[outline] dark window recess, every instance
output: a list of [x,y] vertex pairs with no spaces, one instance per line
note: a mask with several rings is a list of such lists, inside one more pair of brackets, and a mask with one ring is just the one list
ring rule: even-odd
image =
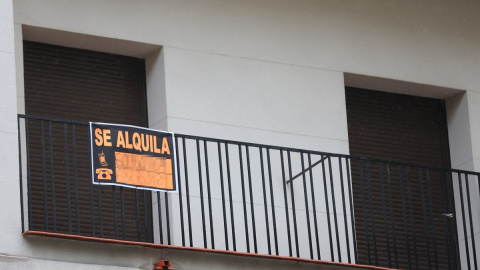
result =
[[[448,269],[449,257],[453,258],[455,252],[447,251],[453,240],[446,236],[444,225],[445,193],[451,183],[447,177],[411,166],[385,165],[380,166],[378,163],[352,160],[352,182],[354,202],[356,232],[358,251],[358,263],[405,269],[427,269],[431,268]],[[351,155],[377,158],[442,167],[450,167],[449,158],[445,105],[443,100],[388,93],[352,88],[346,88],[346,102],[350,151]],[[447,226],[456,226],[452,222]],[[390,170],[392,177],[388,179]]]
[[[31,179],[32,191],[30,195],[32,202],[31,230],[35,230],[122,239],[136,241],[153,241],[151,225],[151,192],[110,186],[94,186],[92,194],[89,190],[90,180],[87,127],[79,126],[75,129],[60,124],[44,122],[32,122],[30,127]],[[130,57],[24,41],[24,65],[26,114],[72,120],[109,122],[142,126],[147,126],[144,60]],[[53,224],[53,214],[58,220]],[[68,225],[69,218],[73,223]]]

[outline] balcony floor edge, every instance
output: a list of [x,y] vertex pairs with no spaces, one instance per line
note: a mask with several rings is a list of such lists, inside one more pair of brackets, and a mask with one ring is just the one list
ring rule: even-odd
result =
[[392,270],[391,268],[387,268],[374,266],[354,264],[345,263],[301,258],[280,256],[275,255],[259,254],[241,252],[224,250],[204,249],[206,248],[187,247],[152,243],[129,241],[94,237],[47,232],[37,231],[26,231],[21,234],[25,237],[35,236],[59,238],[63,239],[84,241],[117,244],[147,247],[157,249],[168,249],[201,252],[237,256],[243,256],[257,258],[292,261],[325,265],[336,266],[351,267],[352,269],[387,270]]

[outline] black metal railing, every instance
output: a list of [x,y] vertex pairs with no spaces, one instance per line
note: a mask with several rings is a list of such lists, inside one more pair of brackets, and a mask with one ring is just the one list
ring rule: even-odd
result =
[[290,148],[175,134],[178,177],[178,193],[153,192],[120,187],[93,185],[90,178],[88,148],[88,123],[31,116],[19,115],[20,183],[22,214],[22,230],[52,232],[173,245],[276,255],[399,268],[418,269],[478,269],[480,223],[479,174],[472,172]]

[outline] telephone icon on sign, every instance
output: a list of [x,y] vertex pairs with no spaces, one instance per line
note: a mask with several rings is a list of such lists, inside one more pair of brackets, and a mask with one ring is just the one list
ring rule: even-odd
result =
[[99,168],[95,171],[98,176],[98,180],[111,180],[111,174],[113,174],[113,171],[111,169],[103,168]]

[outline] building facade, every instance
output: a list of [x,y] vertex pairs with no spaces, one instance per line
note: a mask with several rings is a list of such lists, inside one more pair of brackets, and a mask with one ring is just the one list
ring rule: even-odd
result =
[[[480,250],[480,190],[478,174],[480,167],[480,79],[480,3],[473,1],[454,2],[450,1],[294,1],[115,1],[1,0],[0,5],[0,50],[2,98],[1,115],[2,182],[0,220],[0,269],[85,269],[150,269],[160,260],[170,260],[175,269],[285,269],[293,267],[331,269],[355,269],[357,264],[394,268],[478,269]],[[177,133],[178,166],[180,189],[179,193],[150,193],[90,186],[88,176],[87,142],[82,131],[88,121],[128,124]]]

